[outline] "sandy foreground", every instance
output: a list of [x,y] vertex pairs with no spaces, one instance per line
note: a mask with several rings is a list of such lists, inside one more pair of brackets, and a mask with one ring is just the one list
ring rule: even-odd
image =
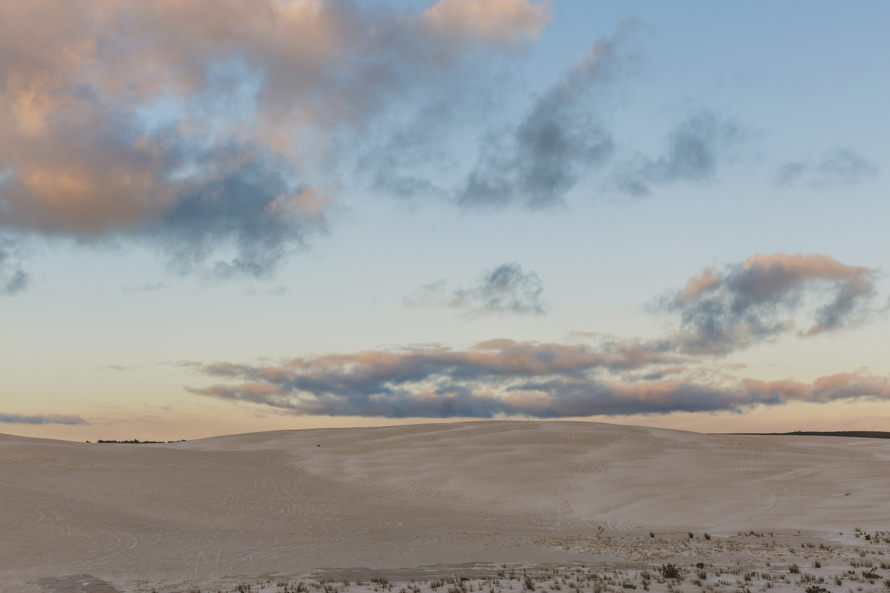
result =
[[852,593],[890,590],[890,440],[791,436],[723,436],[593,423],[561,422],[473,422],[392,427],[268,432],[161,445],[87,444],[0,435],[0,593],[66,593],[250,591],[254,593],[491,593],[558,592],[627,593],[631,591]]

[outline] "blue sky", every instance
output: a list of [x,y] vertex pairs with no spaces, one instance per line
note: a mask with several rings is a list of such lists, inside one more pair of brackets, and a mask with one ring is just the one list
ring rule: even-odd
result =
[[358,3],[303,1],[226,2],[203,22],[182,18],[210,10],[202,0],[143,7],[121,0],[100,8],[84,2],[78,19],[34,2],[14,2],[0,10],[0,69],[5,75],[0,122],[0,314],[5,332],[0,344],[0,432],[64,438],[180,438],[275,428],[393,423],[472,417],[586,418],[710,431],[882,428],[890,421],[890,367],[883,352],[888,330],[888,178],[890,81],[883,75],[890,53],[884,29],[890,9],[883,3],[691,3],[498,0]]

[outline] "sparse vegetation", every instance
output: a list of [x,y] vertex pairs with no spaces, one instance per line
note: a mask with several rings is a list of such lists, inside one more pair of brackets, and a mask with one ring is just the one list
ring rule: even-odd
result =
[[[575,566],[493,566],[490,574],[476,577],[459,575],[433,578],[427,581],[390,579],[377,572],[368,579],[296,580],[281,579],[241,583],[227,587],[202,590],[162,588],[162,593],[547,593],[626,593],[635,591],[661,593],[836,593],[890,593],[890,575],[882,571],[890,570],[889,550],[878,545],[887,535],[882,532],[859,529],[860,546],[848,546],[787,539],[752,531],[714,541],[705,533],[698,534],[703,541],[713,541],[709,546],[690,546],[692,532],[667,534],[654,542],[654,532],[645,532],[634,538],[622,538],[593,531],[590,536],[535,541],[540,545],[549,545],[579,552],[620,552],[635,562],[644,561],[636,568]],[[657,549],[660,558],[671,558],[671,562],[645,563],[645,555]],[[687,564],[681,559],[691,554],[710,554],[710,550],[718,553]],[[726,555],[749,560],[728,562]],[[843,564],[848,566],[840,572],[830,570]],[[800,567],[811,567],[822,572],[811,573]],[[751,564],[751,559],[759,556],[760,565]]]
[[667,563],[662,565],[660,569],[661,574],[663,578],[676,580],[681,578],[681,572],[679,568],[675,565],[671,563]]

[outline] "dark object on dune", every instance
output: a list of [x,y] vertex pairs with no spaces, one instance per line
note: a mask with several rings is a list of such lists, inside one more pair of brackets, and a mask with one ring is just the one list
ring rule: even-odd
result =
[[842,437],[865,438],[877,438],[890,439],[890,432],[880,431],[792,431],[794,432],[776,433],[729,433],[733,435],[760,436],[827,436]]

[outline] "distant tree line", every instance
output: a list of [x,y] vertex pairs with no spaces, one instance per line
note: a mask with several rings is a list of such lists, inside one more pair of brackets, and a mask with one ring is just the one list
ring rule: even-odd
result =
[[769,436],[830,436],[845,437],[868,438],[890,438],[890,432],[876,431],[792,431],[794,432],[776,433],[731,433],[729,434],[744,435]]
[[835,436],[846,437],[869,438],[890,438],[890,432],[876,431],[795,431],[787,434],[793,435],[810,436]]

